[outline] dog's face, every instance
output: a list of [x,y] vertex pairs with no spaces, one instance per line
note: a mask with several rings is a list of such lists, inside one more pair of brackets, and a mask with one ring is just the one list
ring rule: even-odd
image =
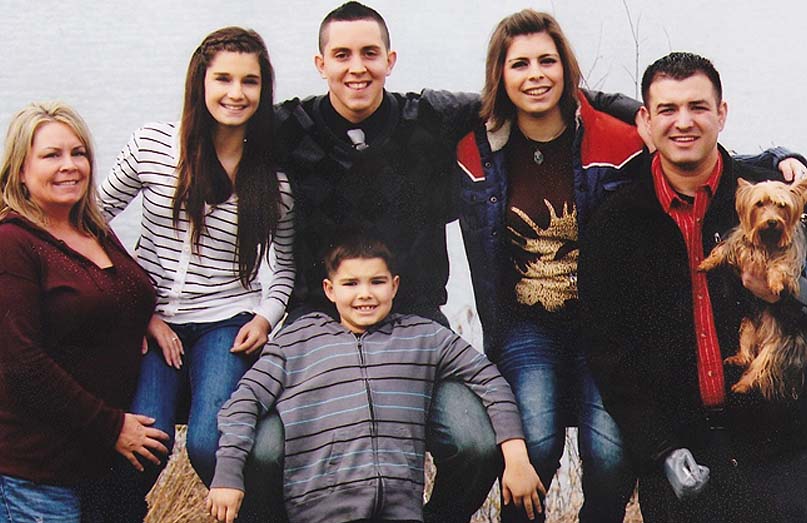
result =
[[807,194],[807,180],[792,185],[775,181],[768,181],[752,184],[742,179],[738,179],[738,186],[736,194],[736,208],[740,221],[740,225],[749,241],[758,246],[770,248],[785,248],[791,244],[796,226],[803,211]]

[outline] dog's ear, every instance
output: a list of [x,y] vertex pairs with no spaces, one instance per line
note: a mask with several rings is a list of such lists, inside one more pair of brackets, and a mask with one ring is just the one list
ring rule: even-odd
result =
[[803,202],[807,202],[807,178],[805,178],[793,183],[790,188],[791,192],[797,195]]
[[753,184],[742,178],[737,177],[737,187],[735,195],[738,200],[744,196],[753,186]]
[[737,178],[738,186],[735,195],[735,207],[739,220],[741,228],[749,239],[753,228],[751,221],[751,216],[753,208],[749,197],[752,192],[752,184],[741,178]]

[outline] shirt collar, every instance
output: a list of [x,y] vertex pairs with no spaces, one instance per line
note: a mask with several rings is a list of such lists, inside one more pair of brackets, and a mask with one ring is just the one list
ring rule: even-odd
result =
[[[679,205],[687,203],[675,190],[670,184],[663,171],[659,154],[657,151],[653,157],[651,167],[655,191],[660,204],[665,212],[669,212],[673,204]],[[722,155],[718,155],[718,158],[712,172],[704,185],[700,186],[698,190],[705,190],[706,194],[710,197],[714,195],[719,184],[723,168],[723,162]]]

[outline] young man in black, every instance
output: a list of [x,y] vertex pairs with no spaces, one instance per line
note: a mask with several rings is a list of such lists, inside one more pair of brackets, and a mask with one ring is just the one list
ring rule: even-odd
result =
[[[385,78],[392,72],[397,56],[391,49],[385,20],[373,9],[350,1],[330,13],[321,23],[316,67],[328,84],[328,95],[287,101],[277,107],[278,161],[292,174],[296,209],[295,256],[298,273],[287,324],[311,309],[336,313],[321,289],[325,271],[321,261],[336,231],[347,227],[363,228],[380,238],[390,247],[398,261],[401,284],[392,311],[415,314],[448,324],[439,307],[445,303],[449,267],[444,226],[455,218],[451,202],[457,192],[453,186],[456,143],[478,121],[478,96],[425,90],[422,94],[401,94],[384,91]],[[438,472],[433,495],[424,509],[425,520],[442,523],[467,522],[482,503],[502,466],[491,425],[479,400],[459,382],[445,382],[435,389],[427,432],[427,447],[435,458]],[[279,479],[278,464],[282,458],[282,449],[276,446],[282,426],[271,414],[259,427],[253,459],[260,463],[253,475],[247,467],[247,498],[267,488],[253,485],[266,480],[267,468],[273,465]],[[268,512],[276,515],[283,503],[275,498]]]

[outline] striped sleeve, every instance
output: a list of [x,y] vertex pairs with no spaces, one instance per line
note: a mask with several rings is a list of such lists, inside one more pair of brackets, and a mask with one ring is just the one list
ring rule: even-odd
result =
[[[266,288],[262,293],[262,299],[254,311],[269,321],[271,328],[275,327],[283,317],[295,280],[295,266],[293,253],[294,233],[294,200],[288,178],[285,173],[279,172],[277,174],[281,199],[280,204],[280,216],[269,252],[268,270],[271,276]],[[262,265],[266,265],[267,261],[265,256],[262,261]]]
[[118,155],[110,172],[99,188],[99,196],[102,211],[106,219],[110,220],[123,211],[141,190],[142,183],[139,175],[140,171],[139,158],[140,145],[139,147],[141,128],[133,133],[128,143]]
[[236,389],[218,413],[219,445],[216,455],[215,472],[211,487],[220,487],[244,490],[243,470],[246,459],[253,446],[257,422],[275,403],[285,387],[285,360],[279,347],[271,342],[264,349],[258,361],[242,377]]
[[444,337],[437,369],[439,380],[459,377],[480,398],[488,414],[499,444],[510,439],[525,439],[520,417],[516,402],[509,385],[492,362],[486,356],[475,349],[459,336],[445,328],[441,327]]

